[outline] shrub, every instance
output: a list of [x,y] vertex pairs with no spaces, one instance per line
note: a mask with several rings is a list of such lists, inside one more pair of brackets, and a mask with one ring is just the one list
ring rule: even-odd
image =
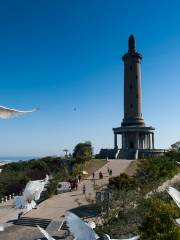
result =
[[180,150],[178,151],[177,151],[173,149],[169,151],[164,155],[166,156],[175,161],[176,161],[180,162]]
[[180,231],[178,227],[174,224],[174,220],[179,217],[179,212],[177,208],[174,204],[164,202],[164,201],[158,198],[153,199],[149,200],[149,209],[145,215],[143,221],[142,225],[139,229],[141,233],[141,239],[144,240],[150,240],[148,239],[155,240],[176,240],[180,239]]
[[[133,190],[129,191],[127,191],[121,190],[121,191],[113,189],[110,194],[109,206],[109,210],[107,211],[101,211],[100,215],[98,217],[97,222],[97,226],[98,226],[96,229],[97,233],[101,235],[101,234],[105,233],[109,234],[112,238],[116,238],[118,239],[122,237],[124,239],[138,234],[138,228],[141,223],[142,223],[141,219],[141,214],[138,213],[141,212],[139,213],[145,212],[144,207],[139,208],[135,206],[137,206],[144,201],[143,196],[141,196],[138,192]],[[100,216],[100,220],[99,222],[99,218]],[[101,223],[99,226],[98,225],[100,223]]]
[[167,179],[172,177],[178,172],[178,168],[176,165],[175,160],[166,155],[162,156],[154,158],[143,159],[138,163],[138,167],[137,171],[136,176],[135,176],[141,187],[148,191],[149,191],[153,188],[156,188],[159,184]]
[[130,190],[136,189],[138,186],[138,182],[133,178],[124,173],[119,176],[110,178],[109,181],[109,186],[110,188],[114,188],[116,189],[129,191]]

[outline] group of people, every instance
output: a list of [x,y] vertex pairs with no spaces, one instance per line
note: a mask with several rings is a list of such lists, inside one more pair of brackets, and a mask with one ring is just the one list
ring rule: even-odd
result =
[[[78,185],[82,178],[81,175],[78,175],[77,178],[76,178],[73,180],[69,180],[71,186],[71,190],[78,190]],[[110,177],[111,175],[112,177],[112,169],[111,169],[108,167],[107,171]],[[104,177],[102,172],[100,170],[99,175],[99,179],[103,179],[103,177]],[[84,196],[86,192],[86,187],[84,184],[82,189],[83,191]],[[95,172],[93,172],[93,179],[95,179]]]
[[[103,174],[100,170],[99,175],[99,179],[103,179]],[[93,179],[95,179],[95,173],[93,171]]]
[[[112,177],[112,169],[111,169],[108,167],[107,171],[110,177],[111,175]],[[103,174],[100,170],[99,175],[99,179],[103,179]],[[92,177],[93,175],[93,179],[95,179],[95,173],[94,171]]]
[[111,168],[110,170],[108,166],[108,171],[109,176],[112,176],[112,170]]
[[[77,192],[78,188],[78,185],[80,182],[82,178],[81,174],[80,176],[79,174],[75,179],[71,180],[69,180],[71,188],[71,192],[72,191],[76,190]],[[83,184],[82,191],[83,195],[87,194],[86,193],[86,188],[85,184]]]
[[80,176],[79,174],[75,179],[71,180],[69,180],[71,188],[71,190],[78,190],[78,185],[82,178],[81,174]]
[[73,179],[75,180],[69,180],[71,188],[71,192],[73,190],[78,190],[78,179]]

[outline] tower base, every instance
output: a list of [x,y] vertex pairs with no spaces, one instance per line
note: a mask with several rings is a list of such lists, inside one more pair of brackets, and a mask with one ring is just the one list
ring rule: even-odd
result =
[[122,147],[120,148],[123,150],[130,150],[149,149],[154,149],[154,132],[155,128],[151,127],[141,126],[136,126],[138,125],[134,126],[122,126],[117,128],[113,128],[114,136],[114,148],[116,149],[118,148],[117,143],[117,135],[121,135],[121,139],[122,139],[121,143]]
[[[135,125],[133,126],[125,126],[121,125],[123,126],[117,128],[113,128],[114,136],[114,149],[116,153],[115,158],[118,159],[136,159],[146,157],[156,156],[160,155],[164,153],[164,150],[159,149],[155,149],[154,144],[154,132],[155,128],[151,127]],[[118,135],[121,135],[121,146],[120,148],[118,147],[117,138]]]
[[130,160],[134,159],[135,160],[144,158],[155,157],[163,155],[166,151],[167,150],[161,149],[145,150],[141,149],[137,150],[124,150],[120,149],[117,154],[116,159],[132,159]]

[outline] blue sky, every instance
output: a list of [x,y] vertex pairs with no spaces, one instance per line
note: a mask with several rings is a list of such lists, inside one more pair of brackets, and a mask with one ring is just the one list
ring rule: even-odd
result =
[[30,109],[36,107],[41,107],[38,112],[23,117],[5,121],[0,120],[0,156],[38,156],[62,154],[64,147],[71,150],[79,141],[91,140],[95,150],[113,146],[113,137],[112,128],[120,125],[123,115],[123,64],[121,57],[127,50],[127,39],[132,32],[135,36],[138,50],[143,54],[142,67],[143,113],[146,124],[156,128],[155,137],[156,148],[166,148],[176,141],[180,139],[180,28],[179,1],[166,1],[90,0],[26,0],[9,0],[0,2],[0,105],[22,109]]

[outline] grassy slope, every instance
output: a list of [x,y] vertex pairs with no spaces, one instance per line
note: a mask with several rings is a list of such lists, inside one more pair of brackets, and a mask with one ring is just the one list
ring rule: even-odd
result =
[[127,175],[131,176],[135,175],[137,167],[137,165],[140,160],[135,160],[131,162],[127,168],[125,172]]
[[86,163],[86,166],[84,166],[84,170],[88,172],[88,176],[87,174],[86,177],[91,176],[93,173],[94,172],[96,171],[102,167],[106,164],[107,164],[107,160],[97,159],[93,159]]
[[[108,163],[107,160],[97,159],[93,159],[86,163],[86,166],[84,166],[84,170],[88,172],[88,175],[86,175],[87,177],[91,175],[93,175],[91,174],[104,166],[104,165]],[[135,174],[137,167],[138,160],[135,160],[130,163],[130,164],[127,168],[125,172],[127,174],[130,176],[133,176]]]

